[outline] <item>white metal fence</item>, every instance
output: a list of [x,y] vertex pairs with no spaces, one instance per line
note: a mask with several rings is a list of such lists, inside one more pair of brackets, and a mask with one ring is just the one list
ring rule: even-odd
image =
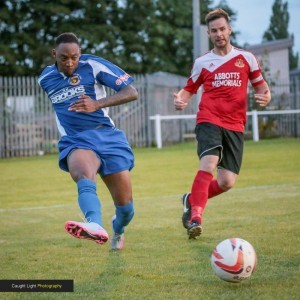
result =
[[[57,144],[60,137],[56,124],[55,117],[52,106],[46,95],[38,85],[36,77],[0,77],[0,157],[10,157],[21,156],[42,155],[45,153],[57,152]],[[119,106],[111,107],[110,114],[116,125],[127,133],[131,144],[137,147],[147,146],[148,136],[147,121],[145,125],[147,118],[147,106],[145,103],[147,88],[144,82],[145,76],[136,76],[136,86],[139,91],[140,100]],[[108,88],[108,94],[113,93]]]
[[[191,115],[163,115],[157,114],[148,118],[152,121],[154,121],[155,133],[155,139],[157,148],[163,148],[162,125],[162,121],[183,120],[193,120],[195,123],[196,116],[195,114]],[[300,109],[296,110],[264,111],[260,111],[254,110],[250,112],[247,112],[247,116],[252,116],[252,137],[255,142],[259,141],[260,137],[260,131],[259,120],[258,116],[270,116],[283,115],[288,116],[286,115],[300,114]],[[297,138],[300,134],[300,119],[298,116],[298,122],[291,122],[295,124],[294,125],[298,123],[298,130],[295,135]],[[194,133],[186,134],[182,137],[194,137]]]
[[[186,82],[186,78],[162,72],[152,74],[135,76],[135,85],[139,93],[139,100],[110,108],[110,114],[117,127],[125,131],[130,144],[135,147],[158,146],[182,142],[193,135],[195,124],[195,114],[198,104],[195,99],[184,112],[175,111],[173,103],[173,93],[182,88]],[[36,77],[0,77],[0,157],[29,156],[57,152],[57,143],[60,137],[57,128],[51,103],[38,85]],[[300,113],[291,113],[291,110],[300,109],[300,81],[291,88],[291,94],[283,93],[275,96],[269,111],[258,111],[256,121],[249,117],[246,128],[246,137],[251,138],[256,131],[260,134],[256,137],[264,138],[279,136],[287,136],[300,137]],[[169,115],[173,117],[167,122],[160,122]],[[249,93],[249,103],[253,103],[253,95]],[[158,126],[160,126],[160,139],[157,138]],[[276,114],[270,112],[281,110]],[[152,117],[160,114],[160,117]],[[254,128],[258,125],[258,131]],[[112,90],[108,90],[109,95]],[[156,118],[156,122],[151,121]],[[253,113],[249,111],[248,115]]]

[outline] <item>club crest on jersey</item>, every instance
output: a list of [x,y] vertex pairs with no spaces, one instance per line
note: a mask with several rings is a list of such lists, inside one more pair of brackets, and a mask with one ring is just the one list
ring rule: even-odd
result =
[[235,63],[235,67],[236,66],[241,68],[245,66],[243,60],[240,58],[238,58]]
[[78,85],[80,83],[81,79],[79,75],[78,74],[74,74],[73,76],[69,78],[69,84],[75,86],[73,85]]

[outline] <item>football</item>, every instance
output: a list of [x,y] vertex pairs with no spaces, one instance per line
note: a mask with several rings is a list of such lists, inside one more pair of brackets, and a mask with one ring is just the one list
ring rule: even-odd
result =
[[219,243],[213,251],[211,257],[211,262],[212,268],[215,274],[221,279],[225,281],[230,282],[237,283],[250,277],[252,274],[257,264],[257,256],[254,247],[250,243],[243,239],[239,238],[231,238],[223,241]]

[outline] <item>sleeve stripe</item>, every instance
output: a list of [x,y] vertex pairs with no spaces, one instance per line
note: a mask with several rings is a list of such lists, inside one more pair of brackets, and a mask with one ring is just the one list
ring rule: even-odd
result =
[[261,74],[260,76],[252,80],[251,81],[252,84],[254,84],[262,80],[263,80],[263,76]]

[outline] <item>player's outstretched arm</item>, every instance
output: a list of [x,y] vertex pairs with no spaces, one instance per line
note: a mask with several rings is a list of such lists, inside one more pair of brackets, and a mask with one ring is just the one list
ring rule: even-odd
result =
[[265,82],[255,87],[254,88],[255,92],[254,96],[256,101],[259,105],[263,107],[268,105],[271,100],[271,93],[268,84]]
[[116,106],[122,104],[133,101],[138,99],[138,93],[135,87],[131,85],[127,85],[122,89],[118,92],[110,96],[97,100],[98,108],[99,109],[106,107],[112,106]]
[[105,107],[114,106],[126,103],[137,99],[138,97],[138,93],[136,89],[136,88],[131,85],[127,85],[122,89],[118,92],[112,95],[95,101],[88,96],[86,95],[82,95],[77,98],[80,99],[70,104],[69,111],[82,112],[86,113],[95,111]]
[[183,89],[176,93],[173,94],[174,98],[174,105],[176,110],[184,110],[187,106],[193,95],[193,94]]

